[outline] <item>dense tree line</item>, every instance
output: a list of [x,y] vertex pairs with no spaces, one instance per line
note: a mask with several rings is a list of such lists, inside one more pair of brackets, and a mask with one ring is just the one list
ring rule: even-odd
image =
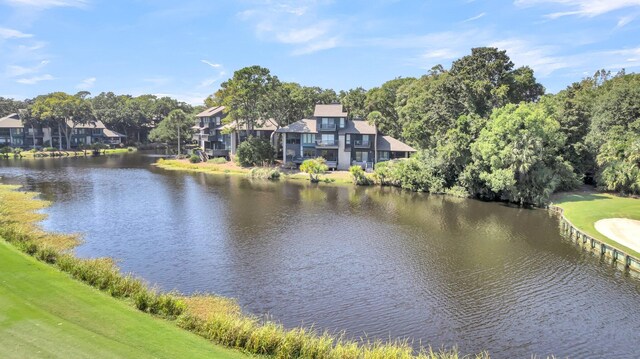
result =
[[[640,194],[640,75],[619,73],[614,76],[602,70],[554,95],[547,94],[530,67],[516,67],[504,51],[493,48],[474,48],[470,54],[454,61],[448,70],[438,64],[421,78],[395,78],[367,91],[360,87],[338,93],[333,90],[281,81],[266,68],[251,66],[239,70],[205,101],[206,106],[224,105],[228,115],[226,121],[249,133],[268,122],[279,128],[312,115],[315,104],[341,102],[352,117],[365,119],[376,125],[381,132],[404,141],[420,150],[412,159],[378,165],[376,172],[382,182],[418,191],[449,192],[494,200],[505,200],[525,204],[542,204],[556,191],[574,188],[581,183],[595,183],[602,189],[628,194]],[[150,139],[172,143],[188,141],[193,114],[201,110],[167,97],[118,95],[108,92],[90,98],[86,92],[73,95],[54,93],[23,102],[0,98],[0,115],[19,110],[26,125],[48,120],[54,125],[63,121],[77,123],[99,119],[111,128],[135,139],[151,127],[157,127]]]
[[419,149],[419,153],[410,160],[381,164],[375,170],[382,182],[417,191],[448,192],[494,200],[504,200],[524,204],[543,204],[556,191],[575,188],[582,183],[596,183],[600,189],[629,194],[640,194],[640,75],[620,73],[614,76],[602,70],[554,95],[545,95],[545,88],[536,81],[533,70],[527,67],[516,68],[505,52],[494,48],[474,48],[471,54],[453,62],[449,70],[437,65],[421,78],[396,78],[368,91],[358,88],[340,93],[340,101],[356,117],[365,118],[376,125],[380,131],[404,141]]

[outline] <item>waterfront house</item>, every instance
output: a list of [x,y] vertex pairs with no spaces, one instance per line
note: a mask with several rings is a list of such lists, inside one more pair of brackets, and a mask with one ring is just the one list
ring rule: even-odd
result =
[[306,159],[322,157],[327,161],[328,167],[341,170],[346,170],[353,165],[359,165],[366,169],[372,169],[375,163],[398,158],[405,158],[417,150],[390,136],[385,136],[377,131],[376,126],[360,119],[349,119],[348,113],[344,111],[341,104],[330,104],[326,105],[316,105],[313,117],[309,119],[303,119],[275,131],[282,134],[283,158],[283,164],[291,163],[298,165]]
[[[35,147],[39,148],[49,146],[58,148],[60,139],[62,137],[62,148],[66,147],[65,131],[60,134],[57,126],[50,127],[44,126],[25,126],[17,114],[11,114],[0,119],[0,147],[8,146],[12,147],[29,148]],[[89,145],[97,143],[120,144],[125,136],[110,130],[100,121],[96,121],[85,124],[76,124],[74,127],[72,122],[67,122],[68,129],[71,129],[70,135],[72,148],[76,148],[82,145]]]
[[0,119],[0,147],[10,146],[11,147],[21,147],[25,145],[24,136],[24,126],[18,115],[14,113]]
[[[225,123],[226,114],[224,111],[224,106],[215,106],[207,109],[196,116],[196,123],[192,128],[195,132],[192,139],[211,157],[229,157],[235,154],[238,144],[246,140],[248,136],[246,128],[237,126],[235,122]],[[271,121],[265,121],[265,123],[259,127],[248,129],[252,136],[267,139],[271,137],[276,128]]]

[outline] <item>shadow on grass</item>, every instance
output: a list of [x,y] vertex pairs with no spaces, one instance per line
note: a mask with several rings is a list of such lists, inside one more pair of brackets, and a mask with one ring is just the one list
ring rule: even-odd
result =
[[558,198],[553,201],[557,204],[562,204],[574,202],[596,201],[597,200],[609,200],[613,198],[600,194],[581,194],[573,193],[571,194],[566,194]]

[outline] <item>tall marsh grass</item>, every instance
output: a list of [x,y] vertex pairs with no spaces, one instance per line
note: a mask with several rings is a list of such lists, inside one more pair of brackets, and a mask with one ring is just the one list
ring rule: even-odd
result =
[[[425,349],[416,352],[407,340],[386,343],[379,341],[356,341],[348,339],[341,335],[333,335],[327,332],[319,333],[313,329],[298,328],[288,330],[278,323],[243,314],[238,305],[232,300],[209,295],[184,297],[176,293],[163,293],[150,287],[141,280],[129,274],[122,274],[112,260],[107,258],[78,259],[68,251],[80,242],[78,236],[48,233],[41,230],[36,223],[43,219],[45,215],[35,212],[49,205],[46,201],[35,199],[36,193],[18,192],[15,186],[0,185],[0,237],[35,258],[53,265],[75,278],[115,297],[126,301],[142,311],[174,321],[180,327],[195,333],[214,342],[249,353],[276,358],[343,359],[355,358],[376,359],[445,359],[460,358],[456,350],[440,351]],[[482,352],[474,358],[489,358],[488,354]]]

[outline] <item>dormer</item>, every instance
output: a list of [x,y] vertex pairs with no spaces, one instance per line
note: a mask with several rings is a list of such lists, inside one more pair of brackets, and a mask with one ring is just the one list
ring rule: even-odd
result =
[[346,127],[348,113],[344,111],[341,104],[319,104],[315,106],[314,115],[317,122],[317,128],[318,132],[335,132]]

